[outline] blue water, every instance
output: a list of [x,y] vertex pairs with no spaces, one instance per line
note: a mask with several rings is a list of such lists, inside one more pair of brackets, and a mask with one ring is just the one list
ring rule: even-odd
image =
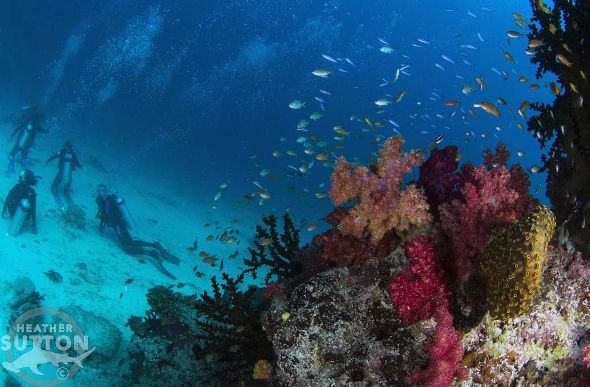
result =
[[[310,125],[310,132],[331,140],[333,125],[343,124],[354,133],[337,154],[366,161],[376,147],[370,145],[374,134],[360,132],[364,124],[349,121],[351,115],[374,120],[392,119],[400,125],[408,148],[424,148],[440,134],[446,136],[442,145],[455,144],[464,150],[464,160],[481,161],[481,150],[503,141],[513,153],[511,162],[520,162],[526,167],[540,161],[538,145],[531,135],[515,127],[526,120],[512,118],[504,106],[501,120],[473,107],[479,117],[461,120],[459,108],[444,106],[445,99],[459,100],[465,109],[474,103],[504,97],[515,115],[520,101],[551,100],[547,88],[531,91],[527,87],[534,79],[534,69],[525,53],[527,38],[507,40],[506,30],[520,30],[513,22],[512,11],[530,17],[530,4],[526,1],[503,4],[457,1],[440,2],[340,1],[273,1],[175,2],[157,1],[51,2],[34,1],[6,3],[0,35],[1,101],[14,111],[19,105],[40,104],[72,136],[114,149],[121,162],[140,174],[170,177],[188,192],[197,187],[208,195],[200,200],[211,200],[221,182],[232,180],[235,194],[229,205],[254,189],[251,180],[265,180],[257,174],[265,167],[279,178],[289,172],[288,164],[300,165],[301,156],[274,158],[271,151],[304,150],[294,140],[305,132],[295,131],[298,122],[316,110],[326,116]],[[301,212],[311,205],[322,205],[310,195],[302,204],[286,186],[319,190],[318,185],[328,181],[330,169],[315,165],[310,176],[286,182],[264,182],[273,195],[276,209],[292,204]],[[388,94],[394,96],[407,89],[402,102],[388,106],[386,114],[375,114],[373,101]],[[489,89],[466,96],[460,92],[463,85],[477,86],[475,76],[482,77]],[[412,64],[393,86],[380,87],[381,79],[391,79],[401,64]],[[358,69],[342,61],[338,66],[322,58],[321,54],[352,59]],[[310,73],[318,67],[336,70],[327,80]],[[289,110],[288,103],[296,99],[308,102],[305,110]],[[397,50],[392,54],[381,53],[379,36]],[[394,135],[391,124],[380,130],[383,136]],[[512,54],[516,63],[506,61],[501,46]],[[509,73],[507,82],[490,68]],[[325,114],[314,96],[325,98]],[[534,176],[532,189],[537,187],[544,177]],[[329,90],[333,96],[319,94],[319,88]],[[526,151],[526,157],[515,156],[518,149]],[[323,200],[322,211],[329,208],[329,199]],[[456,61],[455,65],[444,60],[443,54]],[[290,139],[286,144],[278,141],[282,135]],[[516,81],[522,74],[530,83]],[[460,48],[468,43],[479,49]],[[458,113],[450,120],[449,114],[457,109]],[[346,69],[349,73],[339,72],[336,67]],[[419,43],[418,37],[432,44]]]

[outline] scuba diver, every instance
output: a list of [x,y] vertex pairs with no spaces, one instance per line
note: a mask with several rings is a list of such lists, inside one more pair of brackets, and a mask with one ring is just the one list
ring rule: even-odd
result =
[[70,140],[66,140],[61,150],[52,156],[46,161],[45,166],[50,162],[58,158],[59,158],[58,165],[58,172],[51,187],[51,191],[55,199],[57,206],[62,209],[65,209],[63,202],[59,194],[58,188],[60,184],[64,183],[63,195],[65,196],[68,206],[73,204],[70,194],[70,190],[72,182],[72,173],[77,167],[82,168],[73,149],[73,146]]
[[24,170],[18,178],[18,183],[10,190],[5,200],[2,212],[2,219],[7,212],[12,218],[8,233],[13,236],[17,236],[20,232],[22,226],[25,220],[31,218],[31,232],[37,235],[36,218],[36,191],[31,187],[35,186],[40,177],[35,175],[32,170]]
[[175,276],[164,268],[161,261],[165,260],[174,264],[179,265],[180,259],[166,251],[158,241],[152,243],[140,240],[134,240],[131,236],[128,230],[135,227],[135,223],[125,204],[125,201],[115,193],[108,195],[106,186],[100,183],[97,188],[96,202],[98,206],[98,212],[95,218],[100,219],[99,231],[103,232],[105,225],[113,228],[124,252],[130,255],[139,255],[150,256],[156,261],[158,269],[173,280],[177,280]]
[[9,155],[8,173],[15,173],[14,158],[19,151],[21,152],[21,166],[23,170],[26,170],[26,163],[29,150],[32,146],[37,133],[45,133],[46,131],[43,126],[45,119],[43,114],[38,107],[30,107],[25,110],[20,118],[16,127],[8,140],[11,140],[18,134],[16,143]]

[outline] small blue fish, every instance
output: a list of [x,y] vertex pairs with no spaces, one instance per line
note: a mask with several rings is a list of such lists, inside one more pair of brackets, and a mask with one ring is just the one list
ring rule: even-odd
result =
[[475,18],[477,18],[477,16],[471,12],[468,11],[467,14],[472,17]]
[[442,58],[450,63],[455,64],[455,60],[454,62],[452,59],[445,55],[442,55]]
[[321,103],[323,103],[321,104],[325,103],[325,100],[320,97],[317,97],[316,95],[315,99]]
[[422,48],[425,47],[414,43],[412,43],[413,48],[414,47]]
[[457,10],[457,8],[447,8],[443,10],[446,12],[453,12]]
[[390,46],[390,44],[384,39],[380,37],[378,37],[378,40],[382,43],[388,46]]
[[345,73],[349,73],[349,71],[341,68],[338,68],[338,71]]
[[324,94],[328,95],[332,95],[329,91],[322,89],[319,90],[319,91]]
[[394,121],[391,119],[387,120],[393,125],[398,128],[400,128],[399,124],[398,124]]
[[422,43],[425,44],[429,45],[432,44],[428,41],[424,39],[420,38],[417,39],[417,40]]
[[351,65],[356,68],[358,67],[353,63],[353,61],[351,59],[347,58],[344,59]]
[[483,42],[485,41],[481,34],[481,33],[478,32],[477,34],[480,41]]
[[443,71],[447,71],[444,69],[444,67],[437,63],[435,63],[435,66],[441,70]]
[[320,105],[322,111],[325,112],[326,110],[322,102]]
[[329,55],[326,54],[322,54],[322,57],[334,63],[338,63],[338,61],[334,58]]
[[419,133],[424,134],[428,134],[431,132],[427,131],[422,131]]
[[463,60],[466,65],[468,65],[472,66],[473,64],[470,62],[466,60]]
[[489,13],[495,12],[489,8],[485,7],[486,6],[481,6],[480,9],[486,12],[491,12]]
[[395,133],[399,135],[401,135],[401,134],[396,128],[392,128]]

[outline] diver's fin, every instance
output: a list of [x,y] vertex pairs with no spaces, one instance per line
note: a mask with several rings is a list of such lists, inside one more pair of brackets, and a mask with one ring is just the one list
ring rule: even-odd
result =
[[180,263],[180,259],[174,255],[165,250],[160,243],[156,241],[155,243],[154,241],[155,247],[161,254],[164,260],[177,265]]
[[160,271],[173,280],[176,280],[177,278],[165,268],[162,264],[163,263],[158,262],[157,265]]
[[166,251],[163,255],[164,260],[177,265],[180,263],[180,259],[174,255]]

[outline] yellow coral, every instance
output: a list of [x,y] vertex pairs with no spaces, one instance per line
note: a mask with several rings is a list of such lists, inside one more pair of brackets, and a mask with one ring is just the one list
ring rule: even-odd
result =
[[273,367],[271,363],[267,360],[262,359],[257,361],[254,368],[253,375],[253,379],[264,380],[268,380],[270,379],[272,375]]
[[511,226],[488,245],[479,263],[480,272],[486,277],[488,285],[487,292],[487,302],[492,318],[503,321],[520,315],[528,310],[541,283],[547,251],[548,243],[552,236],[556,225],[555,216],[547,206],[538,206],[527,217],[522,219]]

